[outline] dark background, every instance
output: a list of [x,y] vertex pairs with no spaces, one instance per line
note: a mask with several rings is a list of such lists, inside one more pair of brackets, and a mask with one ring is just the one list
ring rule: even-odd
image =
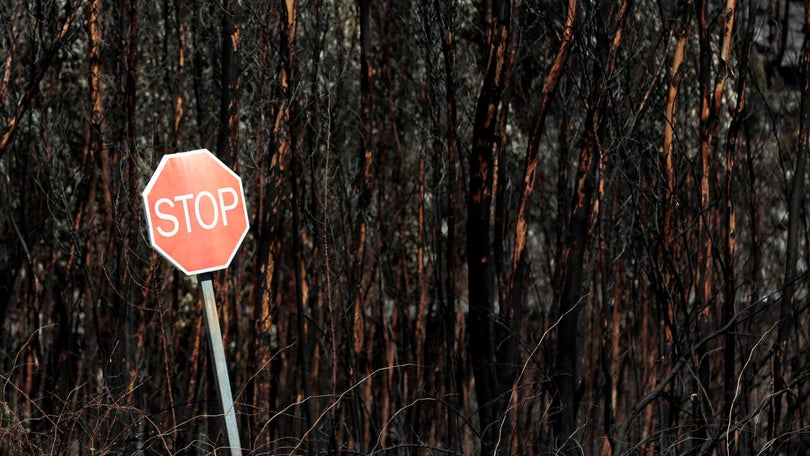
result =
[[242,176],[252,229],[229,269],[213,274],[243,444],[249,454],[493,454],[684,455],[808,454],[810,444],[809,221],[805,187],[810,149],[810,56],[808,3],[779,0],[716,0],[395,1],[1,0],[0,17],[0,454],[209,454],[227,443],[210,369],[197,281],[177,271],[149,247],[140,194],[163,154],[208,147]]

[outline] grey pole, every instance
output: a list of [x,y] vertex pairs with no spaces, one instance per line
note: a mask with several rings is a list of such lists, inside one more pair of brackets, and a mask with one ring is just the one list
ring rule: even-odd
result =
[[226,425],[229,445],[232,456],[242,456],[241,446],[232,395],[219,322],[216,307],[211,273],[204,273],[199,275],[204,304],[204,315],[210,344],[209,345],[212,358],[216,382],[219,392]]

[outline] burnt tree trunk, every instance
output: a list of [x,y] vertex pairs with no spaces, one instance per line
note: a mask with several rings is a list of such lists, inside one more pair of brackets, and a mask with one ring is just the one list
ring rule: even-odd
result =
[[490,242],[490,211],[492,199],[495,148],[499,146],[496,131],[505,80],[508,44],[510,39],[511,4],[509,0],[493,1],[492,14],[488,19],[488,41],[486,70],[476,104],[473,128],[472,150],[469,156],[469,175],[467,209],[467,238],[466,243],[468,274],[469,310],[467,321],[468,351],[475,381],[481,436],[481,454],[490,454],[497,438],[497,422],[504,405],[503,386],[498,383],[497,361],[495,357],[496,347],[493,324],[494,267]]

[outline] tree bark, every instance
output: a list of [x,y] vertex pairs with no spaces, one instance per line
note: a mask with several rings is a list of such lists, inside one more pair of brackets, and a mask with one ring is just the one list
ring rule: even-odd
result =
[[[679,121],[676,116],[680,89],[685,70],[683,66],[686,47],[689,40],[689,32],[691,17],[691,0],[678,2],[678,12],[672,16],[672,32],[676,39],[669,75],[667,97],[665,105],[664,130],[661,160],[664,176],[664,211],[661,230],[663,239],[658,253],[662,282],[657,305],[659,316],[659,354],[661,361],[656,383],[660,383],[669,373],[676,354],[676,327],[674,323],[680,294],[673,293],[673,289],[677,283],[678,266],[681,256],[681,245],[677,235],[679,231],[678,209],[681,203],[678,199],[678,185],[674,154],[675,135]],[[658,448],[669,448],[676,440],[677,432],[672,419],[678,415],[677,405],[672,402],[659,399],[658,426],[661,430],[658,444]]]
[[[372,108],[373,104],[373,94],[372,81],[374,69],[372,59],[371,0],[358,0],[360,43],[360,119],[361,145],[358,158],[359,168],[356,178],[357,198],[357,209],[352,238],[352,259],[350,287],[351,317],[351,352],[347,354],[351,360],[350,381],[350,388],[370,367],[364,351],[367,342],[366,338],[364,269],[366,264],[366,252],[373,188],[374,145]],[[353,443],[357,449],[365,449],[365,435],[359,404],[352,409],[353,420],[352,431]]]
[[[456,348],[459,329],[457,325],[457,295],[456,282],[457,278],[456,225],[456,166],[458,145],[457,140],[457,111],[455,65],[455,1],[447,0],[444,6],[444,27],[442,31],[442,51],[444,68],[446,117],[445,144],[447,151],[446,217],[447,231],[445,250],[445,296],[443,314],[446,338],[444,359],[445,373],[445,393],[454,392],[452,402],[455,409],[459,409],[461,402],[459,396],[462,390],[460,383],[461,379],[459,355]],[[458,437],[455,412],[449,411],[446,429],[446,440],[453,443]],[[441,11],[439,0],[435,0],[437,11]]]
[[801,86],[800,117],[796,165],[790,189],[790,198],[788,202],[788,218],[783,287],[783,293],[780,301],[777,340],[773,348],[771,406],[769,412],[767,435],[769,442],[781,437],[782,403],[787,383],[783,369],[783,357],[789,348],[788,344],[796,316],[796,291],[799,229],[803,211],[802,207],[804,182],[806,177],[808,154],[810,154],[810,8],[806,10],[804,29],[805,34],[802,51],[801,66]]
[[527,209],[535,186],[539,157],[540,141],[545,129],[545,120],[549,112],[560,78],[565,70],[574,36],[574,30],[577,13],[577,0],[569,0],[568,3],[562,41],[545,81],[542,91],[542,101],[535,119],[534,125],[527,148],[525,159],[522,189],[518,206],[514,231],[514,246],[513,261],[511,269],[509,291],[512,301],[512,308],[521,307],[525,292],[525,270],[527,266],[526,251],[526,246],[528,227],[528,218]]
[[488,42],[486,70],[477,101],[473,124],[473,144],[469,160],[469,175],[467,209],[467,239],[466,244],[468,276],[469,310],[467,317],[468,352],[474,375],[481,430],[481,454],[490,454],[497,438],[497,419],[502,410],[502,387],[498,382],[493,323],[494,316],[493,301],[494,268],[490,240],[490,210],[492,198],[493,168],[495,152],[498,142],[495,134],[505,81],[507,56],[511,26],[511,0],[498,0],[493,2],[493,13],[488,19]]
[[[737,234],[735,202],[736,184],[737,179],[735,170],[739,148],[738,144],[747,108],[746,101],[747,79],[750,57],[754,36],[756,20],[757,0],[750,0],[748,6],[748,21],[743,39],[737,70],[738,77],[736,87],[737,101],[727,135],[725,156],[726,156],[725,204],[724,223],[726,229],[723,272],[724,280],[724,299],[722,313],[722,325],[728,327],[723,343],[723,370],[724,399],[723,412],[728,426],[732,426],[734,421],[732,407],[736,394],[736,368],[737,326],[734,322],[737,313],[736,309],[737,271],[735,263]],[[730,26],[733,19],[727,18],[727,26]],[[728,447],[732,452],[735,447]]]
[[[710,32],[709,3],[703,0],[699,0],[695,3],[698,22],[699,50],[699,85],[701,97],[701,105],[699,125],[699,145],[701,165],[700,172],[700,209],[698,223],[698,246],[695,307],[696,327],[695,340],[699,340],[710,330],[713,295],[713,233],[715,216],[711,192],[711,177],[714,173],[714,139],[717,134],[720,113],[730,58],[736,8],[736,0],[727,0],[723,15],[723,30],[720,55],[720,64],[717,69],[713,91],[711,85],[712,70]],[[695,351],[697,374],[693,399],[693,411],[696,421],[696,443],[708,437],[707,421],[710,411],[708,405],[710,398],[706,396],[710,380],[710,364],[705,351]]]
[[[554,395],[552,405],[558,411],[552,419],[553,434],[564,453],[576,452],[578,403],[581,393],[583,369],[583,339],[579,336],[584,297],[582,291],[586,265],[585,261],[593,215],[595,211],[594,198],[597,187],[597,176],[601,161],[605,129],[602,116],[611,92],[604,79],[611,76],[621,41],[625,17],[634,4],[630,0],[622,3],[616,12],[615,27],[611,30],[607,30],[608,18],[597,19],[596,53],[600,62],[594,66],[584,123],[584,138],[580,153],[571,213],[564,246],[558,310],[560,321],[557,331],[557,343],[554,356]],[[604,9],[607,4],[600,4]]]

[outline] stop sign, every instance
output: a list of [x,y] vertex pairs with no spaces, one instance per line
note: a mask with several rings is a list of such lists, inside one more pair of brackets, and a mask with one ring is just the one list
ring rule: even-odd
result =
[[205,148],[188,152],[164,155],[142,194],[145,209],[150,241],[154,249],[185,273],[191,275],[227,268],[248,231],[249,226],[241,178]]

